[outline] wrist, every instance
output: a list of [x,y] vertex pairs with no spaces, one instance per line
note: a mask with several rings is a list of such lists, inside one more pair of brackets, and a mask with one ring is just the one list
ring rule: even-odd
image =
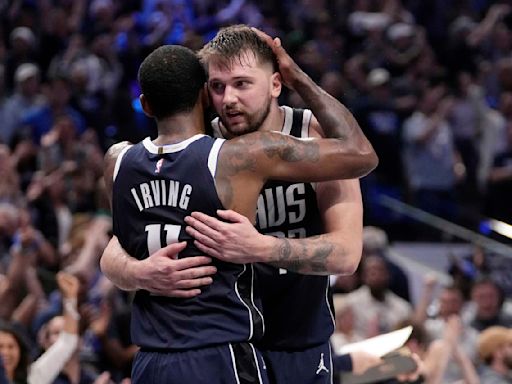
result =
[[274,261],[273,254],[272,249],[273,250],[277,244],[278,239],[273,236],[267,235],[262,235],[260,234],[255,242],[255,248],[253,251],[257,259],[257,262],[268,263]]
[[266,263],[272,263],[276,262],[280,260],[280,253],[276,250],[279,250],[281,246],[283,239],[274,236],[268,235],[262,235],[263,240],[259,242],[260,246],[260,250],[258,255],[261,259],[261,262]]
[[143,260],[139,261],[140,260],[127,260],[126,265],[124,278],[127,285],[124,289],[131,290],[137,290],[144,289],[144,284],[146,272],[145,264]]
[[77,299],[75,298],[64,298],[63,301],[63,310],[64,314],[69,316],[75,320],[78,321],[81,317],[77,309]]

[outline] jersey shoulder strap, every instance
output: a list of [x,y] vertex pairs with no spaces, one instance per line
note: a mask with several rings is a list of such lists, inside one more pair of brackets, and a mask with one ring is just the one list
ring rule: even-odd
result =
[[289,134],[295,137],[300,138],[309,138],[309,126],[311,119],[312,114],[310,110],[306,109],[293,108],[291,111],[291,116],[292,120]]

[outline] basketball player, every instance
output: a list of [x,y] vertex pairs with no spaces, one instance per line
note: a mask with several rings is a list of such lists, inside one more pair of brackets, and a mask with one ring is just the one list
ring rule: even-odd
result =
[[[166,244],[190,240],[184,229],[184,218],[193,211],[200,211],[212,216],[220,209],[230,209],[254,219],[259,192],[267,179],[323,181],[328,179],[360,177],[372,170],[378,162],[375,153],[359,127],[340,124],[331,108],[332,98],[323,92],[302,71],[292,74],[293,86],[302,96],[316,92],[312,102],[325,132],[331,139],[303,141],[277,133],[253,133],[227,141],[204,136],[203,110],[205,74],[196,56],[187,48],[176,46],[164,46],[156,50],[145,59],[138,72],[142,93],[140,99],[144,112],[157,120],[158,136],[153,142],[149,138],[133,146],[123,142],[110,148],[106,156],[105,180],[112,199],[114,232],[125,251],[143,260]],[[254,272],[251,264],[234,264],[216,260],[217,275],[213,283],[198,296],[189,300],[157,296],[141,290],[137,292],[133,303],[132,331],[133,341],[142,348],[134,363],[132,382],[201,383],[267,383],[261,357],[249,341],[258,340],[263,332],[263,319],[258,306],[258,294],[254,292]],[[272,64],[272,50],[258,38],[260,54],[267,59],[257,69],[274,75],[270,82],[258,82],[259,91],[278,95],[281,89],[279,75]],[[181,258],[201,253],[190,242],[180,253]],[[248,53],[245,58],[254,65],[257,57]]]
[[[287,364],[277,363],[283,368],[274,372],[277,376],[280,371],[285,376],[275,378],[276,382],[331,383],[332,368],[328,340],[333,328],[332,310],[329,300],[327,276],[306,277],[293,272],[324,274],[331,273],[352,273],[357,266],[361,255],[362,219],[362,207],[358,181],[354,180],[336,181],[316,184],[316,200],[310,184],[298,184],[291,189],[292,195],[284,193],[286,186],[276,184],[261,196],[257,217],[262,215],[266,231],[271,233],[280,230],[288,237],[316,235],[325,229],[328,234],[307,239],[284,240],[284,247],[260,247],[266,251],[250,254],[257,249],[241,241],[241,246],[229,255],[232,262],[265,261],[277,255],[287,255],[277,263],[287,269],[263,270],[263,276],[269,277],[272,282],[269,286],[279,290],[280,294],[270,295],[270,300],[265,306],[270,317],[266,322],[267,331],[273,336],[264,338],[271,357],[274,351],[285,349],[285,353],[275,353],[290,360]],[[199,287],[212,282],[210,275],[215,272],[214,267],[206,265],[207,258],[200,257],[177,260],[168,259],[177,251],[172,245],[161,250],[145,262],[132,259],[123,251],[114,237],[105,251],[101,261],[103,270],[120,288],[127,289],[143,288],[159,294],[183,297],[190,297],[199,294]],[[248,87],[244,79],[254,81],[254,73],[247,73],[251,68],[246,65],[232,65],[228,75],[229,89],[246,86],[245,103],[238,101],[245,109],[233,118],[252,120],[259,115],[261,122],[261,130],[283,130],[287,133],[316,135],[323,134],[318,123],[309,111],[293,110],[286,107],[278,107],[276,95],[254,93],[254,87]],[[213,44],[223,49],[219,41],[233,42],[242,39],[251,39],[255,32],[246,27],[230,27],[220,32]],[[262,35],[274,50],[279,61],[281,75],[299,70],[279,44]],[[289,198],[285,222],[281,223],[279,217],[264,219],[273,211],[265,212],[265,205],[261,206],[267,196],[282,199],[274,205],[280,209]],[[213,95],[215,106],[222,119],[213,124],[229,137],[237,134],[237,127],[231,128],[229,114],[223,119],[223,109],[230,110],[221,103],[216,103]],[[337,120],[346,126],[357,125],[348,111],[335,101],[330,110],[339,110]],[[241,46],[232,47],[226,58],[235,64],[243,49],[258,51],[257,45]],[[257,73],[268,82],[273,73]],[[228,213],[230,218],[240,221],[233,213]],[[305,364],[304,355],[309,355],[309,363]],[[285,76],[284,81],[289,84],[291,80]],[[245,240],[258,239],[251,235]],[[210,85],[219,86],[213,82],[210,76]],[[243,76],[236,76],[236,68]],[[251,129],[259,128],[253,123]],[[269,240],[260,243],[269,245]],[[269,366],[274,366],[272,357]],[[266,240],[274,239],[267,236]]]

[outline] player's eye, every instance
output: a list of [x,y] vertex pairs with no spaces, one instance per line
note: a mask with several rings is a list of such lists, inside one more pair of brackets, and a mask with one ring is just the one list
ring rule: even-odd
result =
[[246,80],[240,80],[236,82],[236,86],[239,88],[245,88],[249,86],[250,84],[250,82]]
[[209,86],[210,90],[215,93],[222,93],[224,89],[225,88],[223,84],[218,82],[213,82],[209,84]]

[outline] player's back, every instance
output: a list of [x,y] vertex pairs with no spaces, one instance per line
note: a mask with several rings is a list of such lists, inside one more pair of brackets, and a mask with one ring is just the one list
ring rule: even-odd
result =
[[[179,241],[187,241],[187,246],[179,257],[184,257],[202,254],[193,245],[193,241],[185,231],[184,218],[195,210],[216,217],[216,211],[223,208],[216,191],[214,178],[217,164],[218,153],[223,141],[203,135],[197,135],[180,143],[158,147],[148,139],[131,147],[119,156],[114,173],[112,204],[114,223],[114,231],[125,251],[142,260],[164,245]],[[262,336],[263,319],[255,301],[252,266],[226,263],[213,259],[218,271],[212,284],[204,289],[199,296],[187,299],[171,298],[151,295],[146,291],[138,291],[133,302],[132,321],[132,335],[134,343],[148,350],[182,350],[232,342],[256,340]]]

